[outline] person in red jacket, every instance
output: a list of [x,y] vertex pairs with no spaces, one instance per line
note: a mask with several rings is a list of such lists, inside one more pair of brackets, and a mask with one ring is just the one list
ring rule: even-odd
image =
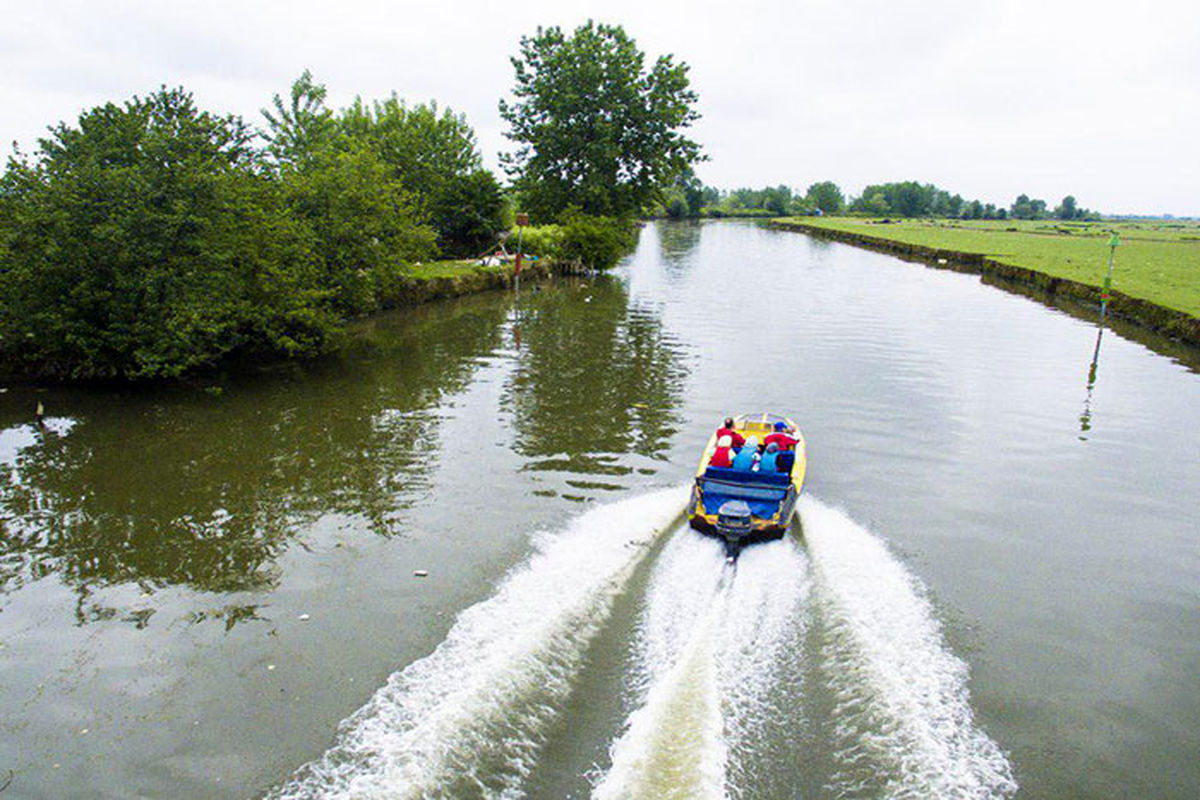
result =
[[793,450],[798,442],[788,431],[785,423],[781,421],[774,424],[775,431],[766,437],[763,443],[764,445],[777,444],[779,451],[786,451]]
[[732,447],[732,440],[730,436],[725,435],[718,438],[717,445],[709,461],[708,466],[730,468],[732,465],[733,454]]
[[732,441],[732,447],[736,450],[740,450],[745,444],[745,438],[734,429],[734,420],[731,418],[725,418],[723,427],[717,431],[717,435],[718,439],[724,436],[729,436]]

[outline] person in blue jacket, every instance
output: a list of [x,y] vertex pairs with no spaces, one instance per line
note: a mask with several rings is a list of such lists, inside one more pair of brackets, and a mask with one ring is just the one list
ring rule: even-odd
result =
[[776,462],[779,452],[779,448],[777,444],[773,442],[766,446],[765,452],[762,454],[759,469],[759,471],[773,473],[778,471]]
[[746,441],[744,445],[733,460],[732,465],[734,469],[745,470],[756,470],[760,456],[759,449],[759,445],[757,437],[751,436]]

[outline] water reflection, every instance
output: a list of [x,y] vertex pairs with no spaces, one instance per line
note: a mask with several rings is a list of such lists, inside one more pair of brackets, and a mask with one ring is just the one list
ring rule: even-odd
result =
[[704,224],[696,220],[687,220],[656,225],[653,231],[658,237],[659,248],[663,260],[670,264],[675,264],[685,261],[699,245]]
[[[637,467],[622,454],[634,454],[650,460],[659,460],[676,428],[686,372],[679,343],[666,332],[655,310],[631,304],[625,287],[615,278],[603,278],[568,290],[536,295],[520,308],[521,343],[515,368],[509,380],[501,403],[511,412],[516,435],[513,448],[530,459],[526,469],[610,476],[628,475]],[[579,490],[606,490],[624,488],[615,482],[574,479],[566,482]],[[654,467],[642,466],[642,472],[652,472]]]
[[[70,405],[74,426],[33,433],[32,426],[15,425],[17,408],[0,409],[1,441],[10,443],[8,457],[0,466],[0,592],[6,595],[51,573],[77,593],[76,620],[125,619],[131,612],[101,606],[90,598],[95,588],[118,583],[138,584],[145,593],[174,584],[217,593],[274,587],[279,578],[278,557],[291,545],[302,526],[323,515],[340,515],[382,536],[398,533],[404,511],[429,488],[425,465],[437,452],[438,401],[467,384],[484,356],[501,345],[506,307],[492,299],[422,309],[403,318],[379,318],[361,329],[354,346],[341,357],[282,377],[240,380],[218,397],[190,393],[175,397],[92,395],[57,400],[56,406]],[[230,606],[215,613],[229,626],[256,616],[254,606]],[[127,620],[142,628],[149,616]]]
[[1083,412],[1080,417],[1080,439],[1086,441],[1088,437],[1084,435],[1092,428],[1092,413],[1091,406],[1094,387],[1096,383],[1098,370],[1098,361],[1105,327],[1103,323],[1098,326],[1096,340],[1092,359],[1089,367],[1086,388],[1086,395]]

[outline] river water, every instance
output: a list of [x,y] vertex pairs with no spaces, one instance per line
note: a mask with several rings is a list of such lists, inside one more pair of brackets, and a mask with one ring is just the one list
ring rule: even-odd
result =
[[[0,781],[8,797],[274,797],[1195,798],[1200,785],[1200,376],[1183,362],[1109,330],[1099,345],[1095,325],[964,275],[742,223],[656,224],[643,231],[637,251],[610,277],[436,304],[364,323],[344,354],[316,364],[224,378],[219,389],[125,392],[11,389],[0,395]],[[759,409],[789,413],[806,431],[811,466],[794,538],[749,548],[734,566],[679,518],[700,447],[724,414]],[[39,400],[50,418],[41,433],[28,423]]]

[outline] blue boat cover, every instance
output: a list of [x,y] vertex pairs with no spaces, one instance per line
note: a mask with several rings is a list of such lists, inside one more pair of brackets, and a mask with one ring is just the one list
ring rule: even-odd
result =
[[709,466],[706,470],[702,484],[703,506],[706,514],[716,514],[724,502],[735,499],[747,502],[753,516],[763,519],[773,517],[778,513],[780,504],[785,499],[790,480],[788,475],[781,473],[764,473]]
[[791,482],[789,474],[780,472],[759,472],[719,467],[708,467],[705,472],[704,477],[735,483],[755,485],[770,485],[787,487]]

